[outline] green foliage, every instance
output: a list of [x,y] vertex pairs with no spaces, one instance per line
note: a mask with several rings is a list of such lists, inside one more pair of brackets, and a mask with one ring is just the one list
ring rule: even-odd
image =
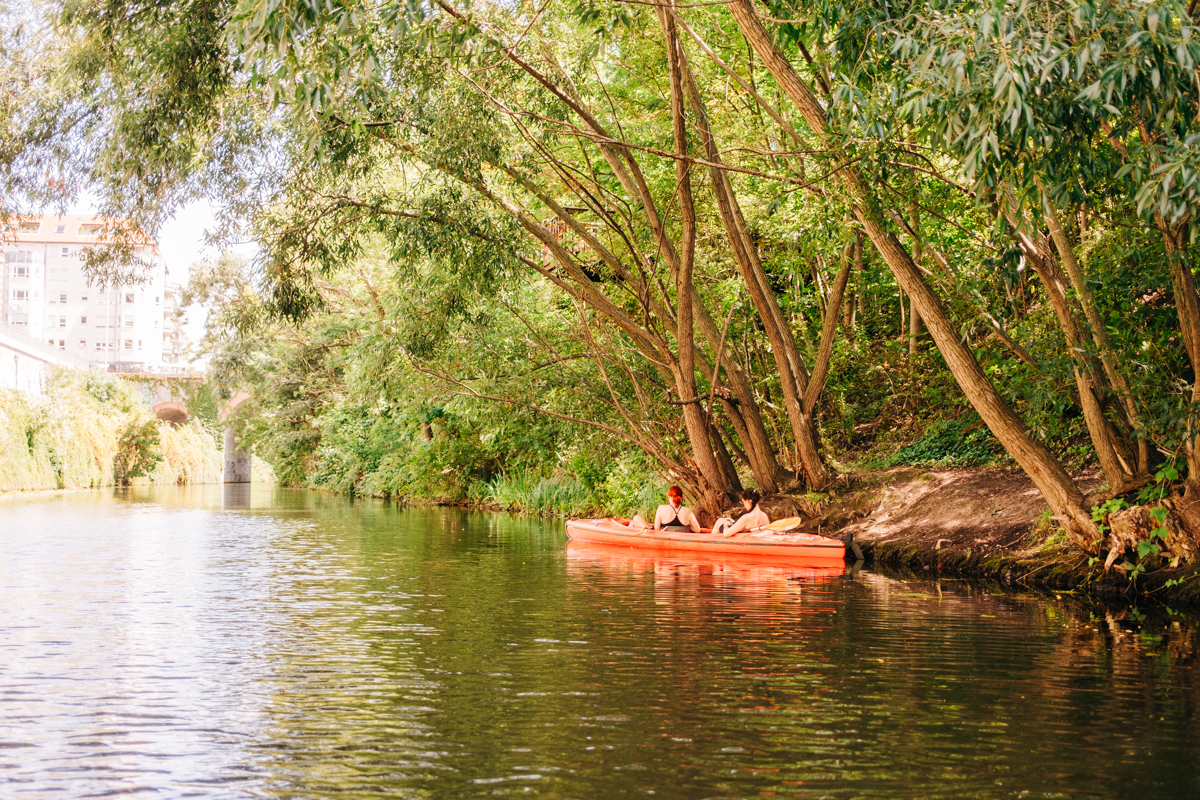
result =
[[1099,523],[1098,528],[1101,537],[1106,533],[1108,529],[1105,523],[1109,514],[1129,508],[1129,503],[1120,497],[1115,497],[1108,500],[1099,506],[1093,506],[1091,510],[1091,517],[1093,521]]
[[[1160,502],[1169,492],[1174,481],[1178,480],[1179,474],[1173,462],[1163,465],[1156,473],[1154,483],[1143,487],[1139,492],[1137,498],[1138,503],[1147,505]],[[1161,511],[1165,518],[1166,509],[1155,509],[1155,513]],[[1160,527],[1163,523],[1159,519]]]
[[[0,460],[0,492],[63,488],[94,488],[127,481],[133,470],[156,483],[210,483],[218,481],[224,464],[213,428],[193,421],[176,428],[152,418],[151,412],[134,385],[115,376],[91,371],[55,369],[48,376],[45,397],[39,398],[12,391],[0,391],[0,447],[6,456]],[[138,461],[137,453],[142,443],[152,452],[154,438],[158,437],[162,459]]]
[[525,473],[518,473],[511,477],[499,475],[480,486],[472,487],[478,499],[505,509],[572,516],[582,516],[594,510],[594,497],[582,483],[572,479],[535,478]]
[[154,419],[139,420],[135,418],[129,421],[118,438],[116,452],[113,463],[114,478],[119,485],[129,484],[131,478],[148,477],[151,472],[164,458],[159,431],[158,421]]
[[959,419],[948,419],[933,423],[918,440],[902,447],[882,462],[881,466],[888,467],[903,465],[947,466],[966,466],[987,463],[996,457],[998,449],[997,442],[980,420],[972,414]]
[[[1179,0],[1027,5],[769,0],[769,31],[826,110],[828,130],[806,128],[760,59],[731,59],[748,44],[721,4],[677,9],[689,28],[729,61],[721,67],[689,35],[681,37],[704,109],[684,114],[690,156],[706,155],[703,119],[729,168],[718,181],[696,164],[694,250],[684,239],[665,42],[654,8],[599,0],[538,8],[493,4],[241,4],[229,0],[161,6],[73,0],[62,7],[55,40],[15,29],[0,36],[0,75],[22,91],[0,97],[1,195],[47,199],[46,173],[58,187],[98,186],[110,213],[150,229],[194,196],[220,199],[226,234],[244,220],[263,247],[254,266],[226,255],[196,267],[187,297],[213,309],[204,345],[215,385],[255,392],[231,422],[285,482],[353,493],[564,508],[579,503],[615,509],[669,474],[688,484],[709,454],[698,424],[684,425],[683,393],[715,396],[716,326],[742,394],[705,404],[705,416],[740,453],[751,450],[793,472],[800,433],[787,372],[809,373],[826,322],[840,322],[824,393],[813,410],[825,455],[875,453],[907,442],[883,464],[972,465],[1003,457],[926,335],[908,342],[908,299],[862,229],[864,204],[913,256],[947,313],[932,330],[958,330],[997,393],[971,388],[975,404],[1007,402],[1022,418],[1004,435],[1011,449],[1027,429],[1068,469],[1092,465],[1103,437],[1082,418],[1080,388],[1092,386],[1122,450],[1178,453],[1194,426],[1189,385],[1196,379],[1181,337],[1172,267],[1194,263],[1200,220],[1200,32]],[[678,253],[691,252],[699,369],[680,375]],[[1072,254],[1078,262],[1061,316],[1048,289]],[[731,233],[716,190],[728,184],[747,227]],[[842,179],[851,165],[874,196],[851,207]],[[805,364],[787,368],[774,327],[779,318]],[[24,450],[33,453],[50,428],[33,418],[23,423]],[[843,304],[830,308],[830,286],[844,265],[852,269]],[[749,241],[764,264],[761,277],[733,257]],[[134,409],[102,384],[89,389],[99,403]],[[1159,478],[1144,502],[1174,490],[1178,476]],[[195,398],[208,421],[220,403]],[[755,91],[783,107],[762,108]],[[742,436],[747,419],[762,436]]]

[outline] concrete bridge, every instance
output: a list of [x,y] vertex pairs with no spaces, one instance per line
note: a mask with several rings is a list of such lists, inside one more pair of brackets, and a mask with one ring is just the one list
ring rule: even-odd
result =
[[249,453],[241,449],[240,442],[233,429],[232,425],[225,424],[233,411],[251,396],[246,392],[239,392],[232,397],[222,409],[219,415],[219,419],[224,425],[224,480],[225,484],[236,483],[251,483],[251,469],[252,461]]
[[[203,380],[203,374],[186,371],[173,374],[157,370],[153,372],[123,372],[123,377],[143,383],[148,393],[147,398],[157,418],[175,425],[183,424],[189,417],[186,394],[182,389],[187,382],[197,382]],[[252,460],[250,454],[241,448],[240,442],[228,420],[233,411],[251,396],[246,392],[239,392],[229,399],[219,411],[218,420],[224,427],[224,483],[250,483],[252,477],[251,468]]]

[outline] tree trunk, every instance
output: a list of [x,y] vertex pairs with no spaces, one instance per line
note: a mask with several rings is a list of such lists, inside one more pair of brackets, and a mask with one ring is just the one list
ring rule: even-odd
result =
[[1117,449],[1117,437],[1104,415],[1097,395],[1094,360],[1085,357],[1083,349],[1083,329],[1072,308],[1066,293],[1066,280],[1048,247],[1018,230],[1017,239],[1028,264],[1032,266],[1045,288],[1074,362],[1073,370],[1080,404],[1098,460],[1111,490],[1120,493],[1132,478],[1132,469]]
[[[919,268],[923,266],[924,244],[921,232],[919,206],[914,196],[910,208],[910,219],[909,223],[913,233],[913,262]],[[914,355],[919,348],[919,339],[923,329],[922,320],[915,304],[910,299],[909,320],[909,334],[908,351],[910,356]]]
[[[761,411],[749,380],[730,350],[726,349],[721,357],[725,370],[726,381],[740,404],[736,421],[730,411],[732,404],[722,401],[746,452],[748,460],[756,482],[763,493],[777,493],[788,478],[788,473],[779,465],[775,449],[766,430]],[[721,334],[706,308],[696,299],[694,303],[697,321],[710,348],[716,353],[721,349]]]
[[724,509],[727,492],[722,469],[716,458],[710,436],[710,427],[696,393],[693,312],[693,273],[696,233],[696,218],[691,186],[690,163],[684,159],[688,151],[684,114],[684,104],[679,44],[673,18],[663,9],[659,14],[666,38],[671,92],[672,125],[675,150],[680,157],[675,160],[677,187],[682,228],[678,269],[676,279],[678,374],[676,382],[680,395],[685,426],[692,447],[700,482],[699,515],[702,521],[711,524]]
[[1200,434],[1194,419],[1195,410],[1200,402],[1200,303],[1191,269],[1186,259],[1185,225],[1174,228],[1160,217],[1156,222],[1162,236],[1168,260],[1180,329],[1193,370],[1193,387],[1190,407],[1187,416],[1187,437],[1184,448],[1188,469],[1186,481],[1186,491],[1188,495],[1193,495],[1200,490],[1200,443],[1197,438]]
[[718,463],[721,468],[727,493],[727,500],[733,495],[740,493],[743,488],[736,468],[717,425],[710,423],[710,436]]
[[[804,411],[803,403],[808,377],[789,327],[784,319],[748,231],[733,189],[724,170],[713,166],[709,171],[714,193],[727,236],[746,285],[772,347],[772,353],[780,376],[785,406],[807,485],[815,491],[828,485],[829,475],[820,454],[813,420]],[[691,103],[696,115],[696,126],[709,161],[720,164],[720,154],[709,126],[703,100],[686,61],[680,61]]]
[[[966,396],[1000,442],[1032,479],[1077,545],[1088,551],[1095,551],[1098,531],[1088,512],[1083,509],[1083,495],[1061,465],[1045,447],[1029,435],[1020,419],[996,392],[971,351],[960,338],[958,329],[901,244],[886,228],[869,185],[855,168],[848,166],[839,173],[848,191],[848,200],[867,235],[886,262],[904,291],[911,296],[933,339]],[[728,6],[739,27],[768,69],[825,146],[830,145],[824,109],[765,31],[748,0],[730,0]]]
[[813,371],[804,400],[804,412],[811,419],[820,396],[823,391],[825,379],[830,361],[841,307],[851,267],[851,261],[845,258],[830,290],[830,296],[823,322],[821,337]]
[[1037,184],[1041,194],[1047,225],[1058,252],[1060,262],[1070,280],[1074,292],[1088,322],[1108,382],[1117,395],[1119,403],[1132,430],[1138,451],[1136,472],[1143,475],[1148,471],[1148,443],[1143,436],[1143,428],[1130,385],[1124,374],[1117,367],[1117,360],[1108,333],[1082,269],[1073,249],[1073,244],[1061,224],[1055,207],[1042,181],[1037,179]]

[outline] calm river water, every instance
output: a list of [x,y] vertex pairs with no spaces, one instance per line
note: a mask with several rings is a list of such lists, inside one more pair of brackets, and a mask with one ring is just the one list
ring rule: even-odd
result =
[[776,567],[700,558],[631,556],[625,551],[568,547],[561,523],[439,509],[415,510],[256,485],[79,493],[0,501],[0,797],[118,796],[467,798],[492,796],[725,798],[762,796],[879,798],[1200,797],[1200,660],[1195,616],[1107,611],[1079,600],[983,590],[963,582],[899,579],[876,573]]

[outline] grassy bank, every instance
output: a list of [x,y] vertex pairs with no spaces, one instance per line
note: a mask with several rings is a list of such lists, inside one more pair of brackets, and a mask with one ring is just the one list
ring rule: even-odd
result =
[[103,373],[62,369],[51,373],[43,398],[6,390],[0,391],[0,484],[0,492],[74,488],[94,488],[114,485],[138,476],[157,484],[211,483],[220,481],[223,465],[221,446],[214,431],[195,421],[176,427],[158,420],[135,388],[121,379]]

